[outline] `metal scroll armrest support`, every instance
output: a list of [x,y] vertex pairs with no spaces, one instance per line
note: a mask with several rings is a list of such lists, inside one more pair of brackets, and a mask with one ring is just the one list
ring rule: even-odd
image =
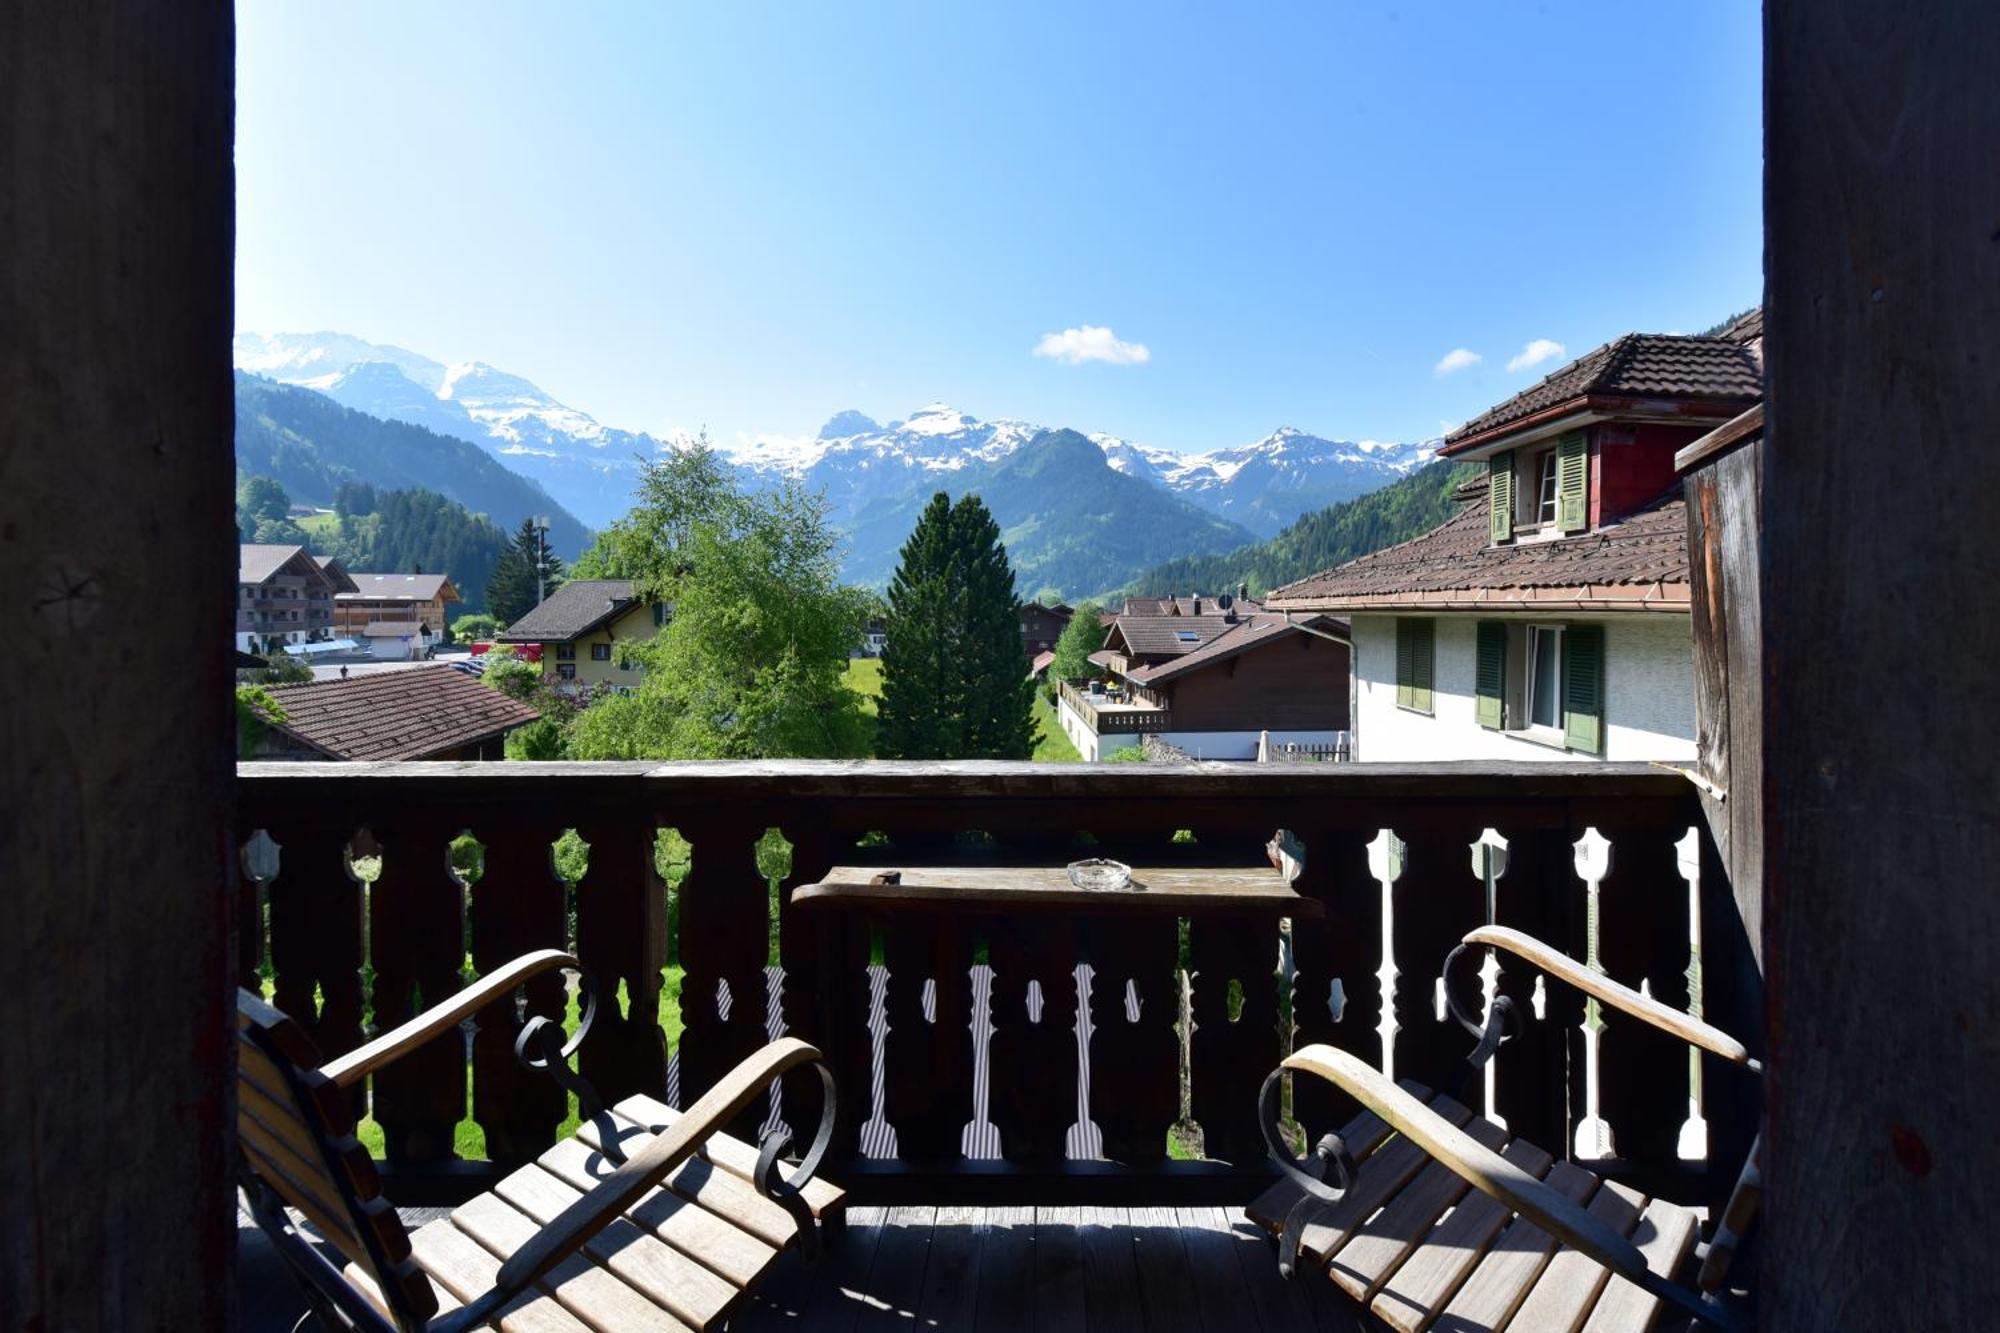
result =
[[836,1111],[836,1090],[831,1071],[822,1061],[812,1064],[820,1077],[822,1089],[821,1112],[818,1127],[808,1151],[789,1175],[782,1174],[783,1153],[791,1143],[790,1130],[782,1122],[763,1134],[753,1182],[758,1192],[783,1207],[795,1224],[803,1263],[810,1265],[817,1261],[821,1247],[820,1224],[802,1194],[803,1187],[812,1180],[831,1141]]
[[1280,1122],[1284,1067],[1278,1068],[1266,1078],[1259,1093],[1259,1122],[1270,1159],[1302,1193],[1287,1212],[1279,1238],[1278,1262],[1281,1275],[1289,1279],[1295,1274],[1304,1225],[1322,1208],[1337,1204],[1346,1190],[1351,1187],[1357,1167],[1341,1136],[1330,1133],[1321,1138],[1305,1161],[1293,1159]]
[[514,1056],[526,1068],[549,1074],[560,1086],[577,1097],[580,1117],[595,1124],[603,1137],[603,1154],[616,1165],[624,1165],[627,1157],[619,1141],[617,1122],[609,1114],[594,1086],[568,1063],[591,1030],[598,1007],[596,988],[589,970],[578,963],[579,993],[582,1009],[577,1032],[565,1042],[560,1024],[539,1015],[526,1020],[514,1044]]
[[1479,958],[1474,945],[1468,942],[1456,946],[1448,956],[1443,969],[1444,998],[1450,1014],[1478,1042],[1466,1058],[1466,1068],[1455,1095],[1462,1096],[1468,1082],[1492,1057],[1505,1042],[1520,1034],[1521,1022],[1512,998],[1496,994],[1483,1020],[1461,1003],[1455,982],[1462,975],[1461,960]]

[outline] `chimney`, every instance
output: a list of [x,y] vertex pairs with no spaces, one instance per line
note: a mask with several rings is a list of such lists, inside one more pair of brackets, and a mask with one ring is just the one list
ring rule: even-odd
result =
[[1239,601],[1248,601],[1248,588],[1247,581],[1239,583],[1237,597]]
[[1192,596],[1192,609],[1191,614],[1199,617],[1202,613],[1202,602],[1200,596],[1197,594]]

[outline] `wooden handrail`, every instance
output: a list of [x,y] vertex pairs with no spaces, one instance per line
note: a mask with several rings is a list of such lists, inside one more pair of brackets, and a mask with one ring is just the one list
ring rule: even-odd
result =
[[350,1085],[442,1033],[536,975],[555,969],[581,970],[580,961],[562,950],[546,949],[524,955],[452,994],[449,998],[384,1034],[321,1066],[320,1072],[338,1086]]

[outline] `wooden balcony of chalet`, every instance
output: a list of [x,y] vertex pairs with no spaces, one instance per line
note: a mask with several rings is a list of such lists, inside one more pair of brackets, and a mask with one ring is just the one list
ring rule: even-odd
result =
[[[1673,771],[1626,765],[1065,765],[793,762],[745,764],[243,764],[236,783],[238,975],[301,1021],[329,1057],[521,952],[553,945],[576,953],[605,1001],[578,1064],[609,1102],[640,1091],[679,1106],[776,1034],[802,1034],[828,1053],[840,1090],[834,1145],[822,1173],[851,1192],[849,1234],[821,1266],[788,1274],[745,1318],[749,1326],[839,1327],[951,1315],[933,1327],[1031,1324],[1110,1328],[1302,1328],[1300,1310],[1342,1308],[1329,1283],[1284,1283],[1242,1208],[1273,1179],[1255,1114],[1258,1084],[1290,1048],[1325,1041],[1463,1099],[1526,1138],[1591,1154],[1609,1142],[1636,1188],[1712,1208],[1725,1196],[1756,1120],[1755,1094],[1669,1040],[1630,1023],[1599,1031],[1573,993],[1503,967],[1495,988],[1536,1017],[1482,1081],[1463,1077],[1471,1040],[1441,1007],[1439,978],[1449,950],[1490,913],[1678,1006],[1729,1014],[1756,997],[1725,992],[1742,967],[1742,930],[1691,783]],[[791,898],[836,863],[1056,865],[1097,853],[1144,865],[1259,866],[1276,828],[1294,830],[1306,852],[1296,889],[1324,910],[1287,921],[1221,914],[1174,920],[1041,911],[958,931],[936,914],[825,918]],[[559,983],[531,983],[525,1011],[503,1004],[375,1078],[355,1106],[373,1119],[388,1196],[411,1208],[454,1204],[549,1147],[572,1109],[559,1086],[516,1065],[511,1049],[524,1012],[561,1013]],[[806,1133],[818,1118],[816,1086],[786,1084],[747,1134],[780,1118]],[[1346,1117],[1331,1089],[1299,1082],[1294,1113],[1314,1136]],[[573,884],[558,877],[550,847],[571,827],[588,843],[588,870]],[[483,873],[468,887],[451,868],[450,843],[467,832],[484,845]],[[757,844],[773,828],[790,844],[790,871],[774,883],[759,871]],[[268,1266],[247,1264],[249,1309],[284,1300]],[[656,845],[667,828],[690,844],[685,870],[662,877]],[[1505,851],[1492,885],[1479,874],[1475,844]],[[476,1123],[486,1156],[460,1155]]]

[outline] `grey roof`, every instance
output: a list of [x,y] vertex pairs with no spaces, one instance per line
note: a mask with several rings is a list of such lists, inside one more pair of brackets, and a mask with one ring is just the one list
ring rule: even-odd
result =
[[1762,397],[1762,369],[1755,352],[1738,337],[1641,334],[1627,334],[1567,364],[1537,384],[1477,416],[1449,434],[1440,453],[1448,455],[1499,428],[1550,409],[1594,396],[1617,397],[1674,398],[1744,406]]
[[[260,584],[275,575],[289,562],[306,554],[304,546],[295,544],[240,544],[239,559],[239,583]],[[307,560],[316,572],[324,572],[316,562]]]
[[[374,599],[408,599],[427,601],[437,597],[444,586],[449,583],[449,576],[441,573],[429,574],[386,574],[355,572],[350,571],[348,576],[355,585],[355,593],[342,595]],[[452,588],[453,596],[456,600],[456,588]]]
[[608,579],[604,580],[576,580],[563,585],[495,638],[500,642],[567,642],[587,633],[630,607],[636,596],[633,581]]

